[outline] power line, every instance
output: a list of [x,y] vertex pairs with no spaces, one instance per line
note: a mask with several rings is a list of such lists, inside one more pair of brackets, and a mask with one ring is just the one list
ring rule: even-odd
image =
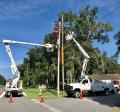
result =
[[82,1],[80,0],[76,0],[72,7],[69,9],[74,12],[77,11],[79,4],[80,6],[82,2],[84,2],[84,0]]
[[79,2],[79,0],[76,0],[71,9],[72,12],[73,10],[73,13],[76,9],[76,7]]
[[[101,18],[100,19],[99,21],[107,17],[113,13],[120,8],[120,6],[117,7],[105,15]],[[95,29],[95,28],[94,26],[91,30],[91,31]]]
[[117,7],[105,15],[99,20],[101,20],[107,17],[113,13],[120,8],[120,6]]

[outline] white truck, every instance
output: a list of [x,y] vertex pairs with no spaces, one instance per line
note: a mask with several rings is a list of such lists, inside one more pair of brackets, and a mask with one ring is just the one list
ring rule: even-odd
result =
[[96,93],[94,94],[99,93],[104,93],[105,95],[114,94],[115,92],[115,90],[113,82],[109,81],[99,80],[94,80],[87,78],[83,78],[85,79],[81,79],[79,83],[74,83],[68,84],[65,86],[65,90],[67,94],[69,97],[73,96],[77,98],[80,97],[80,92],[87,93],[94,93],[92,94]]
[[31,45],[39,47],[44,47],[46,48],[48,52],[53,52],[53,47],[55,47],[51,44],[39,44],[35,43],[25,42],[10,40],[3,40],[3,43],[7,52],[11,62],[11,67],[10,65],[12,73],[14,77],[14,78],[6,82],[5,88],[4,91],[0,96],[0,98],[2,97],[12,95],[10,94],[14,93],[18,95],[25,95],[23,91],[21,90],[23,90],[22,86],[22,82],[20,80],[20,74],[17,68],[17,66],[14,60],[10,47],[11,44],[20,44],[27,45]]
[[80,96],[80,92],[93,92],[91,93],[104,92],[107,96],[110,92],[113,93],[115,92],[115,90],[113,82],[103,80],[99,81],[92,81],[92,80],[88,78],[89,77],[85,75],[87,64],[90,58],[90,57],[87,53],[82,47],[76,40],[74,37],[74,32],[71,32],[66,36],[66,40],[73,40],[79,49],[80,51],[84,56],[85,57],[84,60],[81,72],[80,78],[80,82],[78,83],[67,84],[65,87],[65,90],[68,96],[73,96],[78,97]]

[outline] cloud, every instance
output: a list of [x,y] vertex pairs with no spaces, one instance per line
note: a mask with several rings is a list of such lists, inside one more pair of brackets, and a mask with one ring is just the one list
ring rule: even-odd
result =
[[0,19],[12,19],[22,17],[26,17],[40,13],[39,14],[46,12],[47,11],[48,11],[49,8],[55,3],[54,0],[12,0],[8,1],[10,0],[3,1],[5,0],[1,0],[0,3]]

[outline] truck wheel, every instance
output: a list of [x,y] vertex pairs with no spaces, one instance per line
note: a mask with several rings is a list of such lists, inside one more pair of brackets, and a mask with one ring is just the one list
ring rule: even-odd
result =
[[109,89],[105,89],[104,92],[105,95],[109,95]]
[[80,96],[80,91],[75,91],[74,94],[75,98],[79,98]]
[[115,88],[115,94],[118,94],[119,93],[119,89],[117,88]]
[[8,93],[6,91],[5,97],[8,97]]
[[111,94],[115,94],[115,90],[111,90]]

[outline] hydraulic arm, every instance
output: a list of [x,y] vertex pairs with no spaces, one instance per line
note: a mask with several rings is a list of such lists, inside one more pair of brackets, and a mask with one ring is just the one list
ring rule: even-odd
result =
[[[7,52],[11,62],[11,67],[12,73],[14,76],[14,78],[12,80],[10,85],[9,86],[9,90],[12,89],[13,90],[14,89],[18,89],[18,82],[20,78],[20,74],[17,68],[17,66],[14,60],[10,47],[11,44],[20,44],[27,45],[31,45],[39,47],[46,47],[44,48],[49,49],[50,52],[50,49],[52,53],[53,51],[53,45],[51,44],[41,44],[26,42],[17,41],[11,40],[3,40],[3,43]],[[7,91],[7,86],[5,87],[5,91]],[[5,84],[7,85],[7,83]]]
[[90,57],[82,47],[76,40],[73,35],[74,35],[74,32],[69,33],[66,37],[66,40],[71,40],[72,39],[75,43],[84,56],[85,57],[84,60],[82,67],[81,76],[81,78],[86,78],[87,76],[85,74],[87,66],[88,60],[89,62]]

